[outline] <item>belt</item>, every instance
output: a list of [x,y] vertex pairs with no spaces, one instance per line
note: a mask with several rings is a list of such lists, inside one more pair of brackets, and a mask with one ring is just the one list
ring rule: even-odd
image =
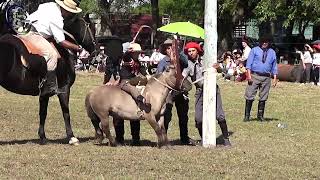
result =
[[255,74],[261,76],[267,77],[271,77],[271,73],[264,73],[253,71],[250,72],[253,74]]

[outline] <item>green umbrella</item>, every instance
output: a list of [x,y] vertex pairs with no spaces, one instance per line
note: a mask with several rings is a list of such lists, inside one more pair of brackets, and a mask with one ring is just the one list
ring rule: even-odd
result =
[[204,37],[205,33],[203,28],[197,25],[190,22],[174,22],[158,28],[158,31],[166,32],[168,33],[177,34],[183,36],[187,36],[191,37],[204,39]]

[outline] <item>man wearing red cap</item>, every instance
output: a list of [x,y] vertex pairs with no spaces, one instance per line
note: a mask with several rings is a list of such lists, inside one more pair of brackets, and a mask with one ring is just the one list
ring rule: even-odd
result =
[[[201,137],[202,137],[202,129],[203,107],[203,80],[199,80],[203,78],[204,69],[203,62],[203,61],[201,57],[203,55],[203,51],[199,44],[194,42],[188,42],[185,47],[184,52],[188,57],[188,67],[183,70],[182,75],[185,77],[190,76],[192,81],[195,82],[196,90],[196,95],[195,93],[196,98],[195,103],[195,116],[196,126],[198,130]],[[225,114],[223,109],[222,107],[222,103],[220,91],[219,87],[217,84],[216,99],[216,118],[221,129],[224,140],[224,145],[226,146],[230,146],[231,144],[229,140],[229,136],[228,129],[225,118]]]

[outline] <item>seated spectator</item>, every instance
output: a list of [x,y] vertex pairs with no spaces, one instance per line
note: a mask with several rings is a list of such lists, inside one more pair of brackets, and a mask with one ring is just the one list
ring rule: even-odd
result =
[[242,62],[242,51],[240,49],[237,49],[233,50],[233,52],[234,60],[237,66],[238,65],[239,65],[240,62]]
[[225,54],[225,79],[228,80],[235,80],[234,74],[235,76],[236,63],[235,63],[232,55],[230,52]]
[[235,77],[237,82],[241,82],[245,80],[246,80],[246,69],[241,61],[238,66],[236,68],[236,77]]

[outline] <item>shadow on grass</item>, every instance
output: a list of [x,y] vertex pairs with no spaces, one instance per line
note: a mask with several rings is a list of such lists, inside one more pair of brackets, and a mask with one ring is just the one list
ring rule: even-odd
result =
[[[14,145],[16,144],[21,145],[31,143],[36,144],[40,144],[40,139],[28,139],[24,140],[16,140],[4,141],[0,141],[0,145]],[[68,139],[66,138],[63,138],[59,139],[47,139],[46,144],[68,144]],[[89,141],[94,140],[94,137],[83,137],[79,138],[78,136],[78,139],[80,142],[81,143]]]
[[[216,137],[216,145],[224,145],[224,139],[222,135],[222,134]],[[170,144],[173,145],[182,145],[187,146],[189,145],[185,145],[181,143],[180,139],[177,139],[170,141]],[[195,140],[197,141],[197,147],[198,145],[201,146],[201,139],[200,139]],[[229,132],[229,136],[232,136],[234,133],[235,132]]]
[[253,121],[264,122],[268,122],[275,121],[279,121],[279,119],[277,118],[265,118],[265,121],[261,121],[257,118],[250,118],[250,120],[245,122],[249,122]]

